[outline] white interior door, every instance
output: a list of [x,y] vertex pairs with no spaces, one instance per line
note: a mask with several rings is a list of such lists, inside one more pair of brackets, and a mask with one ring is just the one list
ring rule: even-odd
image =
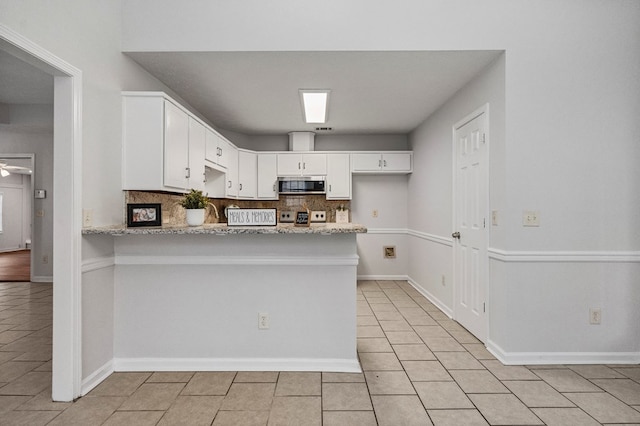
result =
[[487,319],[485,311],[485,304],[487,260],[487,201],[488,197],[487,160],[488,141],[486,137],[487,113],[484,109],[460,122],[454,128],[455,180],[454,215],[454,269],[455,319],[479,339],[484,342],[487,336]]
[[0,219],[0,252],[7,251],[16,250],[25,248],[25,244],[24,225],[28,218],[23,197],[23,190],[22,175],[16,174],[12,174],[8,176],[0,178],[0,206],[1,210]]

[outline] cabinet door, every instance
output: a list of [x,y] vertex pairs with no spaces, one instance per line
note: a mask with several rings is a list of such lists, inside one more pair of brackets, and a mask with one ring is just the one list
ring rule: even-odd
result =
[[239,176],[238,169],[238,149],[231,145],[228,145],[226,155],[227,155],[226,190],[226,198],[237,198],[238,196],[239,184],[238,180]]
[[302,166],[303,170],[302,171],[303,175],[308,176],[327,175],[327,154],[317,154],[309,153],[302,156],[303,161]]
[[164,124],[165,128],[164,141],[164,185],[170,187],[182,189],[186,189],[188,185],[187,175],[188,161],[189,118],[186,113],[169,101],[165,101],[165,120]]
[[188,147],[189,165],[188,180],[189,188],[204,191],[205,187],[205,158],[206,130],[203,124],[189,117],[189,142]]
[[205,159],[214,163],[218,165],[219,149],[219,136],[215,133],[209,129],[206,129]]
[[258,153],[257,160],[258,173],[257,186],[257,197],[260,199],[268,199],[277,200],[278,198],[277,181],[277,158],[276,154],[264,154]]
[[238,197],[246,199],[255,199],[257,196],[257,155],[255,152],[239,151],[238,156],[239,185],[238,192]]
[[278,176],[300,176],[302,173],[302,155],[297,153],[281,153],[277,155],[277,172]]
[[410,172],[412,169],[411,153],[384,153],[382,157],[382,167],[383,171],[392,172]]
[[351,182],[350,155],[347,153],[340,153],[338,154],[327,154],[327,190],[326,199],[351,199]]
[[217,164],[223,167],[227,168],[235,161],[236,155],[231,151],[235,151],[237,154],[237,148],[224,138],[220,135],[218,138],[218,157]]
[[351,157],[352,165],[352,172],[368,172],[377,171],[381,170],[382,160],[381,154],[377,153],[352,153]]

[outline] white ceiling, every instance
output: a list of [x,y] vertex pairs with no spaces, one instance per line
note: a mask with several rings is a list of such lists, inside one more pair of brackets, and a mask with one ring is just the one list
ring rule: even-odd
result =
[[435,51],[390,52],[126,52],[129,56],[168,86],[215,125],[221,128],[252,135],[285,134],[290,131],[314,130],[317,125],[310,125],[303,122],[298,89],[330,89],[329,121],[324,126],[332,127],[335,134],[409,133],[491,62],[500,55],[499,51]]
[[31,65],[0,49],[0,103],[11,104],[53,104],[53,76],[50,75]]

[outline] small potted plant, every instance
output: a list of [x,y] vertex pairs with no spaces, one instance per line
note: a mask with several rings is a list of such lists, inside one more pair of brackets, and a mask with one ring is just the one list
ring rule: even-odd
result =
[[200,226],[204,223],[205,217],[205,211],[209,204],[209,198],[199,190],[191,189],[190,192],[185,195],[180,204],[186,209],[186,221],[189,226]]

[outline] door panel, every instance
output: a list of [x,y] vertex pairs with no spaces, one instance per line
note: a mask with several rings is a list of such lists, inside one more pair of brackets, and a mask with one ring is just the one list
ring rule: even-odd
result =
[[455,294],[455,319],[482,341],[486,341],[487,331],[487,320],[484,312],[487,258],[487,234],[486,230],[487,192],[487,151],[485,135],[486,114],[482,113],[455,130],[456,162],[455,231],[459,232],[459,238],[454,240]]

